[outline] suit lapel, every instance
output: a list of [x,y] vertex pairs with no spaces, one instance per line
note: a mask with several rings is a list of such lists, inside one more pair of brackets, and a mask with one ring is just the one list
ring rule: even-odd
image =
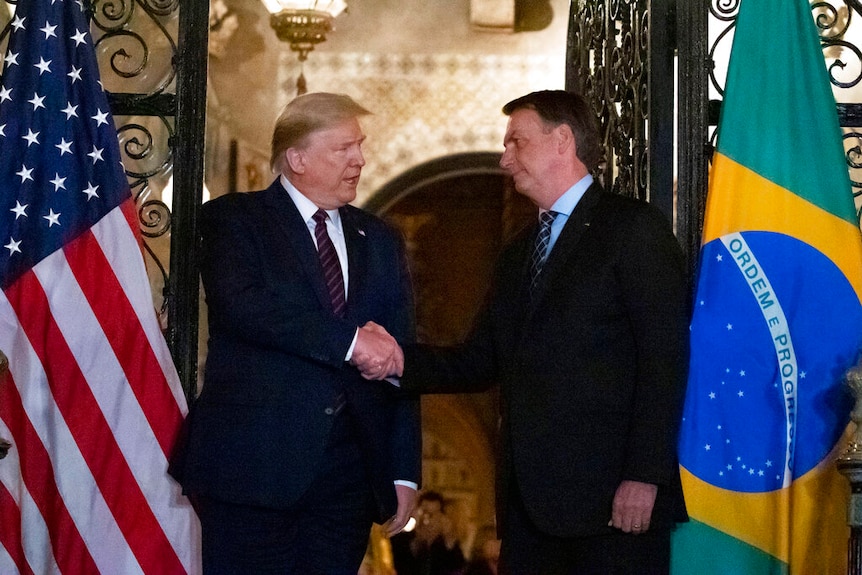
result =
[[264,192],[265,216],[271,224],[280,229],[286,237],[288,244],[299,262],[303,273],[308,277],[316,295],[322,306],[327,309],[331,309],[332,305],[330,296],[325,281],[315,245],[308,230],[307,224],[286,191],[277,178],[272,185]]
[[[352,308],[355,309],[355,304],[365,288],[366,280],[366,267],[368,260],[368,243],[365,230],[355,218],[349,207],[343,206],[339,211],[341,217],[342,229],[345,239],[348,257],[349,278],[347,300],[347,312],[349,316]],[[352,301],[354,305],[350,306]]]

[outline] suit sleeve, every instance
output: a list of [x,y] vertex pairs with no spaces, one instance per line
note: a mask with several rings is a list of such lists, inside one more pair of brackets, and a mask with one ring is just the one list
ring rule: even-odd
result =
[[[497,382],[493,379],[493,349],[489,340],[479,335],[482,331],[474,331],[474,336],[461,345],[453,347],[443,347],[424,344],[416,344],[405,348],[405,371],[401,381],[404,389],[412,392],[426,394],[467,393],[486,391]],[[477,327],[482,325],[481,319]]]
[[[404,390],[389,390],[397,395],[393,426],[394,431],[391,444],[391,459],[393,463],[395,479],[411,481],[421,486],[421,467],[422,445],[420,405],[419,397]],[[415,311],[414,292],[403,242],[397,238],[397,280],[400,304],[393,309],[394,316],[387,328],[403,348],[415,342]]]
[[498,372],[499,362],[497,356],[500,340],[508,335],[499,333],[500,327],[499,317],[507,313],[501,310],[509,296],[505,288],[516,281],[507,270],[518,269],[511,261],[514,256],[514,248],[510,247],[497,264],[494,277],[482,308],[474,321],[472,329],[464,342],[454,347],[449,347],[419,344],[405,348],[405,372],[402,382],[407,389],[426,394],[484,392],[499,382]]
[[625,237],[619,272],[623,291],[636,346],[637,370],[633,399],[633,418],[630,424],[624,478],[662,485],[671,483],[676,474],[676,446],[687,372],[688,342],[687,286],[681,250],[663,215],[652,208],[639,212]]

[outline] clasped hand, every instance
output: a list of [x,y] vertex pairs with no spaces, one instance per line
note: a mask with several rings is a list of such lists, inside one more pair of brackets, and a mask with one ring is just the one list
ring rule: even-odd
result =
[[395,339],[382,326],[370,321],[363,326],[359,328],[356,341],[350,363],[358,368],[364,378],[370,380],[379,380],[388,377],[399,377],[403,374],[404,360],[403,352]]

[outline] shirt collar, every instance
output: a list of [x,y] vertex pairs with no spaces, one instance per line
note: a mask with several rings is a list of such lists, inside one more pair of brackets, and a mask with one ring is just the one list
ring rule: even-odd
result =
[[551,210],[567,217],[571,215],[581,198],[594,181],[592,175],[588,174],[572,186],[552,205]]
[[[305,222],[311,221],[312,217],[320,208],[304,195],[282,174],[280,177],[280,182],[296,206]],[[333,210],[325,210],[331,220],[338,230],[340,227],[340,211],[337,209]]]

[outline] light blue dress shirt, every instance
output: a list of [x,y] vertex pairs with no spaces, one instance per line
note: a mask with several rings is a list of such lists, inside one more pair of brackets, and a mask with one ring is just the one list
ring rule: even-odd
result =
[[567,222],[569,217],[586,191],[593,183],[593,178],[589,173],[577,182],[564,193],[552,206],[550,210],[558,213],[551,226],[551,234],[546,254],[546,258],[549,256],[563,228]]

